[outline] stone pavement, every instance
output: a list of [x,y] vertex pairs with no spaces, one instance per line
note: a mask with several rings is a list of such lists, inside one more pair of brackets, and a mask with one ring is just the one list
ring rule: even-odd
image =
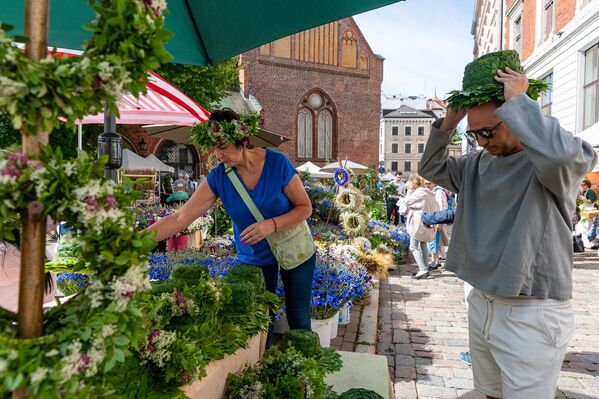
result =
[[[411,280],[411,271],[416,269],[416,265],[402,265],[380,282],[379,331],[377,353],[387,355],[389,372],[394,379],[395,399],[458,398],[485,398],[473,390],[471,369],[458,360],[458,353],[468,349],[468,332],[463,283],[450,272],[434,273],[428,280]],[[576,333],[570,344],[558,384],[557,398],[599,398],[599,313],[596,309],[599,304],[597,296],[599,285],[599,260],[595,251],[576,256],[574,267],[574,304],[576,316]]]

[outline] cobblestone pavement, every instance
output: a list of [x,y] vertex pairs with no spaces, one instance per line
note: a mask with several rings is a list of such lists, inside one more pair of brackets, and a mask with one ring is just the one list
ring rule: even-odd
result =
[[[458,398],[484,398],[484,396],[474,391],[470,367],[459,361],[458,353],[467,350],[468,344],[467,316],[464,298],[463,283],[450,272],[433,273],[428,279],[416,281],[411,279],[411,271],[415,269],[415,265],[401,265],[380,283],[377,353],[387,356],[390,375],[394,382],[395,399]],[[559,381],[557,398],[599,398],[599,301],[597,297],[599,285],[599,259],[594,251],[576,256],[574,268],[574,301],[577,331],[570,344]],[[350,324],[346,329],[346,337],[355,327]]]

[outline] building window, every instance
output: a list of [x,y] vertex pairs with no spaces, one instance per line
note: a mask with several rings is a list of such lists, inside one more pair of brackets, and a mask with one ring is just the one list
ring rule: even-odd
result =
[[418,146],[418,153],[423,153],[424,151],[425,146],[424,143],[419,143]]
[[313,146],[312,137],[313,117],[311,111],[306,108],[302,108],[299,113],[298,118],[298,141],[297,145],[298,145],[297,153],[299,158],[312,158],[312,150]]
[[403,152],[407,153],[411,153],[411,143],[405,143],[405,149],[404,147],[405,151]]
[[551,73],[541,79],[546,82],[547,82],[548,86],[548,90],[546,92],[542,93],[540,99],[542,112],[544,115],[551,116],[552,96],[553,74]]
[[418,136],[424,136],[424,127],[418,127]]
[[522,18],[520,14],[514,21],[513,24],[513,31],[514,35],[513,40],[513,49],[517,51],[520,55],[522,51]]
[[332,140],[333,118],[331,112],[328,110],[324,110],[319,113],[318,120],[318,158],[321,159],[325,158],[330,160],[332,157]]
[[411,163],[410,161],[406,161],[404,164],[404,171],[409,172],[411,171]]
[[398,130],[399,130],[398,126],[393,126],[392,129],[392,136],[398,136]]
[[598,97],[599,93],[599,44],[597,44],[585,52],[585,60],[584,83],[583,89],[584,91],[584,104],[583,129],[585,129],[597,122],[598,122],[599,108],[599,101]]
[[391,171],[392,171],[396,172],[398,169],[398,162],[391,162]]
[[336,136],[335,127],[335,122],[336,118],[333,106],[329,98],[322,93],[313,91],[303,97],[297,116],[297,158],[304,159],[326,160],[335,158],[335,140]]
[[392,151],[390,152],[394,153],[398,153],[398,144],[392,144]]
[[194,155],[193,147],[183,144],[168,140],[167,140],[161,148],[158,157],[164,163],[175,168],[176,175],[179,171],[184,171],[195,177],[199,175],[198,171],[199,161]]
[[405,129],[405,136],[411,136],[411,126],[406,126]]
[[545,41],[550,38],[553,32],[554,10],[554,0],[544,0],[544,6],[542,18],[542,25],[543,29],[542,34],[542,40]]

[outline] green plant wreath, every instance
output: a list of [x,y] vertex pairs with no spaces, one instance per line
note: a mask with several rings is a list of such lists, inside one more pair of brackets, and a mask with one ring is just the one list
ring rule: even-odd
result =
[[62,123],[58,117],[63,117],[69,124],[80,118],[102,111],[105,102],[111,112],[118,115],[117,103],[125,91],[135,95],[146,90],[148,70],[152,70],[169,61],[171,56],[164,48],[164,43],[172,34],[163,27],[164,20],[162,14],[165,9],[165,0],[87,0],[96,14],[96,19],[84,27],[93,32],[93,36],[84,46],[82,57],[68,57],[48,56],[39,61],[28,59],[22,50],[11,44],[18,39],[8,36],[6,31],[12,29],[10,25],[0,24],[0,111],[8,113],[15,129],[35,134],[41,131],[48,131]]
[[[0,310],[0,398],[19,388],[27,387],[29,395],[36,398],[77,398],[115,395],[102,376],[125,359],[130,347],[136,347],[144,340],[141,312],[132,304],[134,295],[148,286],[146,261],[155,241],[135,230],[133,213],[124,210],[138,195],[127,184],[120,186],[102,177],[106,158],[94,162],[83,152],[74,160],[65,160],[60,150],[47,147],[37,156],[0,151],[0,239],[11,239],[20,215],[32,200],[42,204],[43,215],[65,222],[73,228],[81,242],[81,262],[73,266],[73,272],[85,268],[93,273],[84,292],[62,305],[49,310],[44,317],[44,335],[34,339],[17,339],[16,313]],[[27,134],[48,131],[60,123],[58,117],[62,116],[69,122],[101,110],[105,102],[113,113],[118,114],[117,103],[122,93],[127,91],[135,95],[145,91],[148,70],[157,68],[171,58],[162,45],[171,34],[163,28],[164,0],[88,0],[96,15],[95,21],[85,27],[94,32],[81,57],[46,57],[38,62],[28,59],[22,51],[11,44],[14,40],[6,34],[7,25],[0,26],[0,111],[10,114],[14,127]]]

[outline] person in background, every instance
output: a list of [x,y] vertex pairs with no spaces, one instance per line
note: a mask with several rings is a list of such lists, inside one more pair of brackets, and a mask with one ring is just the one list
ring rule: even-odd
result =
[[189,196],[186,191],[184,183],[179,182],[175,187],[175,191],[166,199],[167,204],[170,204],[174,202],[180,203],[184,203],[185,202],[189,199]]
[[[219,197],[233,222],[235,246],[240,263],[255,266],[261,269],[268,290],[275,293],[279,274],[279,266],[266,239],[273,232],[295,227],[310,217],[312,213],[311,202],[295,168],[284,154],[269,148],[253,148],[249,142],[249,137],[255,129],[243,122],[235,112],[229,109],[213,111],[210,117],[198,134],[197,140],[201,142],[203,151],[212,149],[220,162],[209,174],[189,200],[171,216],[167,216],[147,229],[156,232],[155,241],[161,241],[179,232],[210,209]],[[307,254],[305,262],[290,270],[280,269],[280,275],[284,286],[287,317],[291,328],[311,330],[311,315],[312,283],[316,261],[316,254]],[[231,173],[235,173],[264,217],[263,221],[257,222],[243,201],[227,174],[229,168]],[[273,325],[271,321],[266,347],[270,346]]]
[[592,188],[592,184],[591,183],[588,179],[584,179],[581,184],[581,188],[580,199],[581,197],[583,199],[583,203],[588,207],[594,206],[594,205],[597,200],[597,196],[595,192]]
[[[14,231],[15,241],[0,241],[0,307],[15,313],[18,312],[20,273],[21,254],[20,247],[20,231]],[[48,303],[53,301],[56,293],[56,282],[51,273],[45,272],[45,283],[43,304]]]
[[[439,270],[443,266],[438,262],[441,255],[446,256],[442,248],[442,244],[447,240],[444,236],[443,224],[438,224],[432,227],[436,229],[435,237],[428,244],[428,250],[432,257],[431,262],[428,266],[429,271]],[[447,196],[443,188],[429,181],[425,181],[425,187],[432,191],[438,206],[439,211],[445,210],[449,210]]]
[[410,249],[418,266],[418,272],[412,277],[415,279],[424,279],[429,276],[428,265],[428,242],[435,236],[436,228],[424,225],[422,221],[422,214],[426,212],[433,212],[439,210],[434,195],[429,189],[424,186],[424,179],[417,175],[413,175],[409,180],[407,185],[408,191],[405,199],[405,203],[408,212],[406,229],[410,237]]
[[388,223],[392,225],[399,225],[400,221],[405,224],[405,219],[403,215],[400,215],[397,208],[397,204],[401,197],[405,196],[406,189],[406,185],[402,178],[402,172],[396,172],[395,180],[389,183],[392,192],[388,194],[386,206]]

